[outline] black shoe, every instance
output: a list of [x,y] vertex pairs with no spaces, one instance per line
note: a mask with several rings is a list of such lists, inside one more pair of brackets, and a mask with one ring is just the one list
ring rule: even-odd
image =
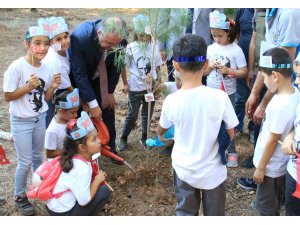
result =
[[238,178],[237,181],[238,185],[244,189],[247,190],[255,190],[257,189],[257,185],[256,184],[252,178]]
[[250,156],[250,157],[246,159],[243,161],[242,160],[241,167],[246,168],[250,168],[248,169],[253,168],[254,168],[253,160],[253,156]]
[[127,138],[121,137],[119,143],[117,147],[118,150],[121,151],[125,150],[127,143]]
[[27,216],[34,215],[35,213],[35,211],[31,203],[29,202],[27,197],[16,197],[15,200],[15,206],[16,210],[18,210],[23,216]]

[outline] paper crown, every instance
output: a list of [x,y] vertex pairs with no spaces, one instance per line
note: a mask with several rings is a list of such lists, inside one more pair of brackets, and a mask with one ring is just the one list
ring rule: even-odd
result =
[[67,101],[66,102],[64,101],[58,101],[56,105],[55,104],[55,108],[60,109],[71,109],[79,106],[80,102],[79,101],[79,93],[77,88],[76,88],[72,91],[74,92],[69,93],[66,98]]
[[214,10],[216,11],[211,12],[209,16],[210,24],[210,28],[223,29],[229,30],[230,26],[230,22],[228,21],[226,21],[226,15],[222,13],[221,14],[218,10]]
[[141,14],[139,14],[133,18],[133,23],[135,32],[139,34],[145,33],[147,34],[151,34],[150,21],[149,17]]
[[69,32],[69,28],[68,25],[62,17],[51,17],[49,18],[39,18],[38,21],[38,25],[43,27],[43,28],[49,32],[49,38],[51,39],[57,35],[65,32]]
[[91,120],[88,115],[85,111],[82,111],[81,113],[81,117],[77,119],[72,119],[68,122],[67,127],[68,129],[72,129],[76,123],[78,130],[71,132],[70,135],[73,140],[76,140],[86,136],[87,135],[92,131],[95,129],[95,128]]
[[25,36],[26,39],[31,37],[38,36],[45,36],[49,37],[49,32],[46,30],[41,26],[33,26],[29,27],[28,31],[29,31],[28,35]]

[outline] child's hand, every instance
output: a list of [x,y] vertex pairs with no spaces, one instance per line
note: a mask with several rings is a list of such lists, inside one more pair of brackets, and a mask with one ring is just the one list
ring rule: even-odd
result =
[[32,74],[29,79],[27,84],[30,88],[31,90],[35,89],[40,85],[40,81],[38,77],[36,75]]
[[287,135],[282,144],[282,150],[283,154],[290,155],[296,155],[296,151],[297,152],[295,144],[293,139],[293,135]]
[[222,74],[227,76],[228,75],[230,71],[229,68],[224,65],[220,64],[218,66],[218,72]]
[[61,74],[59,73],[57,74],[55,74],[52,78],[51,83],[51,87],[55,89],[61,84]]
[[151,74],[150,73],[146,75],[146,83],[149,84],[151,83],[153,79]]
[[94,180],[98,182],[99,184],[99,185],[103,182],[104,182],[107,176],[107,175],[104,171],[100,170],[99,170],[98,174],[95,176]]
[[218,62],[216,61],[212,62],[209,62],[209,67],[213,69],[219,68],[218,67]]
[[253,181],[254,179],[255,183],[260,184],[262,184],[264,180],[265,172],[265,171],[266,170],[262,169],[257,168],[254,173],[253,177]]

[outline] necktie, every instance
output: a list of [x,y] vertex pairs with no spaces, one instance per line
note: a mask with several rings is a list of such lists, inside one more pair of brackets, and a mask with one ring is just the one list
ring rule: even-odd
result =
[[108,95],[108,84],[106,67],[105,63],[105,59],[104,54],[105,56],[105,50],[101,48],[101,54],[99,63],[98,68],[99,78],[100,86],[101,104],[101,105],[103,109],[108,107],[109,106]]

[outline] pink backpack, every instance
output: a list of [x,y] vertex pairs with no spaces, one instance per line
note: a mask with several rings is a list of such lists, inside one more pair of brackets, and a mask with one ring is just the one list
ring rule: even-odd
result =
[[[59,178],[62,172],[62,169],[59,161],[60,157],[59,156],[50,161],[46,161],[41,164],[36,170],[33,174],[32,179],[33,186],[30,187],[28,192],[27,193],[27,197],[30,198],[36,198],[42,201],[45,201],[52,198],[57,198],[61,197],[63,193],[70,191],[69,189],[65,191],[53,194],[54,193],[52,193]],[[88,160],[86,160],[81,156],[77,155],[73,157],[73,159],[77,159],[85,162]],[[96,163],[92,164],[93,169],[93,173],[96,168],[95,164]],[[98,166],[97,164],[97,168],[98,170]]]

